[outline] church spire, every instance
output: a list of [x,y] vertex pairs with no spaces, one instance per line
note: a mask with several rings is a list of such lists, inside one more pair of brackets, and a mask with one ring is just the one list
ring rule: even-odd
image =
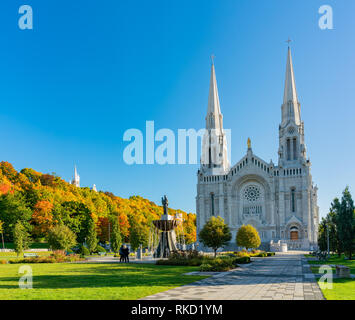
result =
[[296,86],[295,82],[295,78],[292,60],[291,48],[288,46],[288,52],[286,68],[286,72],[285,83],[283,103],[282,110],[282,122],[284,123],[292,119],[299,126],[301,122],[300,115],[300,105],[298,100]]
[[223,117],[221,113],[216,77],[214,64],[213,60],[214,56],[212,56],[211,74],[210,83],[206,121],[206,129],[203,138],[202,144],[201,165],[204,170],[209,170],[209,174],[224,174],[229,168],[229,164],[227,150],[227,139],[223,127]]
[[219,130],[223,129],[222,114],[221,114],[219,98],[215,70],[213,59],[214,57],[212,56],[211,74],[210,83],[208,103],[208,107],[206,121],[206,129],[219,129]]
[[76,186],[76,187],[80,187],[80,177],[77,172],[77,168],[75,164],[74,171],[74,177],[72,181],[72,184]]

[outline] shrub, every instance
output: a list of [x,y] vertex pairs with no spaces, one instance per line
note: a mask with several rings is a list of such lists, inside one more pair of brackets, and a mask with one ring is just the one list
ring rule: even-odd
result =
[[240,257],[250,257],[250,253],[246,252],[248,251],[243,250],[243,251],[234,252],[235,256]]
[[7,260],[0,260],[0,264],[7,264]]
[[225,256],[227,257],[220,258],[220,257],[213,259],[205,259],[201,265],[200,267],[200,271],[205,271],[220,272],[227,271],[231,269],[235,268],[234,260],[236,259],[229,257]]
[[203,272],[207,272],[211,270],[212,268],[212,266],[211,265],[206,263],[207,264],[202,264],[200,267],[200,271]]
[[268,256],[266,252],[262,252],[256,255],[258,257],[267,257]]
[[240,257],[235,259],[234,262],[236,264],[246,264],[251,262],[250,257],[248,256],[243,256],[245,257]]
[[56,250],[49,256],[42,256],[38,257],[28,258],[13,260],[9,260],[9,263],[13,264],[28,263],[57,263],[70,262],[79,261],[81,260],[79,256],[75,254],[66,255],[64,250]]
[[159,265],[166,265],[187,266],[200,266],[205,258],[202,254],[199,253],[195,250],[191,250],[187,251],[174,251],[172,252],[167,260],[158,260],[157,263]]
[[237,233],[236,238],[236,242],[238,246],[247,248],[247,249],[260,247],[261,242],[260,237],[257,230],[252,226],[250,225],[242,225],[244,226],[240,227]]
[[50,229],[48,233],[48,242],[50,246],[53,250],[67,250],[72,247],[76,245],[76,237],[74,233],[66,226],[61,224],[59,224]]
[[163,265],[180,266],[188,266],[188,261],[186,260],[173,259],[169,259],[165,260],[162,259],[158,260],[157,260],[156,264],[159,265]]
[[95,252],[98,252],[96,253],[101,252],[106,252],[106,248],[105,250],[102,246],[98,245],[97,244]]
[[199,234],[199,238],[204,245],[213,249],[216,258],[216,253],[218,248],[222,247],[228,244],[232,237],[229,227],[220,216],[216,217],[212,216],[203,227]]
[[275,256],[275,252],[267,252],[267,256]]
[[83,245],[81,245],[79,249],[79,252],[78,253],[83,256],[87,256],[90,255],[90,252],[88,248]]

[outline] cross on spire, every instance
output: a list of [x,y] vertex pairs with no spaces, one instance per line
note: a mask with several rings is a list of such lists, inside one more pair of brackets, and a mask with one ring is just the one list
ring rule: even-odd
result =
[[292,41],[289,37],[287,41],[286,42],[288,43],[288,47]]
[[213,65],[214,63],[215,56],[213,53],[211,56],[211,61]]

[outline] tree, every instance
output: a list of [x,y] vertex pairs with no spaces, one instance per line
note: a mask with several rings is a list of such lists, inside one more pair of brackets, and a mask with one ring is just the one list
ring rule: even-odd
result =
[[149,230],[146,226],[142,224],[137,223],[135,224],[131,224],[130,231],[130,244],[133,251],[136,251],[142,244],[142,246],[146,246],[148,245],[149,235]]
[[[326,218],[327,219],[327,223],[329,230],[329,235],[330,251],[335,252],[337,252],[339,256],[340,257],[342,249],[341,248],[341,244],[339,240],[339,236],[338,229],[336,223],[337,215],[337,211],[335,211],[335,208],[331,208],[331,209]],[[336,198],[334,201],[337,200]]]
[[49,230],[48,235],[48,242],[52,250],[67,250],[71,248],[76,245],[76,237],[73,231],[72,231],[66,226],[62,224],[57,224]]
[[29,223],[32,213],[31,209],[27,207],[24,197],[19,193],[12,194],[11,193],[4,195],[0,196],[0,218],[4,223],[4,233],[6,241],[12,241],[14,228],[17,222],[20,221],[27,231],[31,231],[31,227]]
[[236,241],[237,245],[241,247],[245,247],[247,250],[251,248],[257,248],[260,246],[261,242],[260,237],[258,232],[253,226],[249,225],[242,225],[244,226],[240,227],[237,233],[236,237]]
[[117,217],[113,217],[115,218],[112,221],[112,226],[110,242],[111,242],[111,247],[113,251],[113,252],[117,253],[118,252],[121,245],[122,240],[119,227],[119,223]]
[[53,204],[46,200],[41,200],[36,203],[32,217],[32,222],[34,225],[33,234],[37,236],[38,237],[42,237],[46,235],[53,224],[53,218],[52,214]]
[[103,243],[107,242],[108,243],[110,241],[109,236],[109,218],[107,217],[99,217],[98,220],[97,224],[98,230],[97,230],[99,241]]
[[[118,217],[121,240],[128,243],[131,237],[133,243],[146,245],[148,241],[150,228],[152,221],[159,219],[163,212],[163,208],[153,202],[138,196],[133,196],[128,199],[121,198],[109,192],[96,192],[86,188],[77,188],[63,180],[55,174],[43,174],[30,168],[25,168],[18,173],[9,162],[0,162],[0,219],[3,223],[3,235],[5,243],[13,241],[13,231],[16,223],[20,221],[33,238],[39,240],[44,237],[55,224],[62,223],[67,226],[76,234],[78,243],[82,244],[88,236],[88,230],[90,219],[94,219],[97,225],[97,233],[101,242],[110,241],[108,217]],[[181,235],[185,236],[185,243],[194,243],[196,236],[196,228],[195,223],[196,215],[192,214],[187,215],[184,211],[169,208],[169,214],[183,213],[184,222]]]
[[4,242],[3,231],[4,231],[3,227],[4,221],[3,223],[0,219],[0,232],[2,236],[2,241],[3,249],[5,249]]
[[216,217],[212,216],[202,229],[199,234],[199,238],[204,245],[213,249],[214,251],[214,255],[216,258],[216,253],[218,248],[222,247],[228,244],[232,237],[230,230],[228,226],[220,216]]
[[326,218],[322,218],[321,222],[319,223],[318,232],[318,245],[320,250],[322,251],[326,251],[327,249],[327,222]]
[[54,210],[53,211],[53,215],[57,220],[62,222],[72,230],[77,236],[77,241],[80,243],[84,243],[85,239],[87,236],[88,224],[91,218],[90,211],[86,205],[80,202],[76,201],[69,201],[62,203],[62,205]]
[[352,253],[354,249],[355,232],[355,215],[354,210],[355,210],[353,201],[348,187],[346,187],[343,193],[342,199],[341,200],[339,213],[337,216],[337,224],[339,236],[339,240],[345,253],[349,254],[349,259],[352,260]]
[[24,251],[28,249],[30,244],[30,238],[28,233],[26,229],[21,222],[22,221],[18,221],[15,226],[13,232],[14,248],[18,256],[22,254],[23,252]]
[[88,224],[88,234],[86,240],[87,245],[90,252],[90,253],[94,252],[97,246],[98,241],[97,236],[96,227],[95,223],[93,219],[90,219],[89,223]]
[[127,240],[129,235],[129,230],[130,226],[128,218],[126,214],[124,213],[120,213],[118,216],[119,225],[120,231],[120,235],[121,233],[122,239],[123,239]]

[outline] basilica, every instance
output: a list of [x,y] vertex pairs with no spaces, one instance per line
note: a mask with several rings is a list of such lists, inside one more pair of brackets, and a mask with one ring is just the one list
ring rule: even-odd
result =
[[266,162],[255,154],[249,138],[245,156],[235,166],[230,166],[228,159],[228,149],[226,133],[223,127],[223,118],[220,107],[214,63],[212,62],[206,126],[201,157],[201,166],[197,174],[197,192],[196,201],[197,223],[197,234],[211,216],[221,216],[230,227],[232,234],[232,239],[228,248],[236,249],[235,237],[238,229],[243,225],[250,224],[258,230],[262,243],[261,247],[268,250],[273,243],[287,243],[289,250],[296,249],[310,250],[316,247],[319,218],[317,202],[317,189],[312,180],[310,160],[307,156],[304,132],[304,124],[302,120],[300,104],[297,95],[291,51],[289,46],[287,55],[286,74],[283,101],[281,108],[281,122],[279,126],[279,138],[278,161],[277,165],[272,162]]

